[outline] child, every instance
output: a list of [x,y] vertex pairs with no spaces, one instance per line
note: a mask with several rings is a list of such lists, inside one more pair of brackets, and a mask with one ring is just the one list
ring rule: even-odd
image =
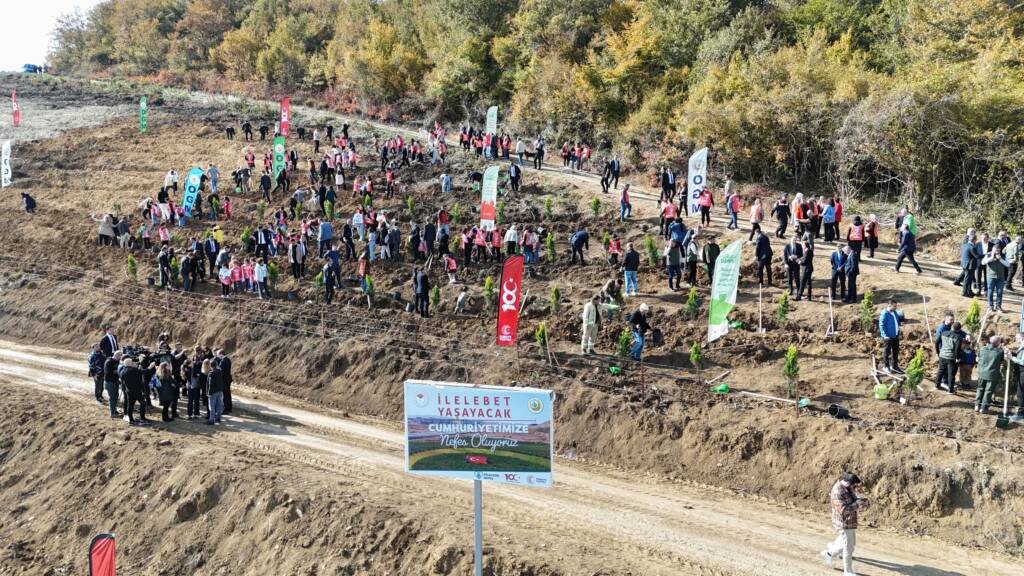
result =
[[230,295],[231,276],[231,272],[228,267],[221,267],[219,271],[218,276],[220,281],[222,292],[222,297],[226,298]]
[[612,265],[617,267],[619,259],[622,253],[622,248],[621,241],[616,233],[611,239],[609,243],[609,253],[608,262]]
[[225,196],[223,207],[224,216],[226,220],[232,220],[232,202],[229,196]]
[[460,314],[464,312],[465,305],[468,295],[467,291],[467,287],[463,285],[457,298],[455,309],[455,314]]
[[974,365],[976,364],[976,355],[971,336],[967,335],[963,340],[962,345],[962,356],[959,365],[959,371],[960,385],[962,389],[974,388],[971,383]]
[[162,246],[168,246],[170,242],[170,234],[165,224],[161,224],[158,229],[158,233],[160,240]]
[[140,225],[139,231],[139,235],[142,239],[143,247],[146,251],[151,249],[150,233],[150,227],[144,223]]
[[254,273],[254,277],[258,293],[260,299],[270,298],[270,294],[267,285],[267,281],[269,273],[267,265],[264,259],[260,258],[255,266]]
[[456,261],[449,253],[445,252],[442,257],[443,261],[449,280],[449,284],[454,284],[456,281],[456,277],[457,265]]
[[252,292],[256,291],[254,276],[254,265],[251,258],[246,258],[241,267],[242,275],[246,290]]
[[242,293],[244,288],[243,283],[243,276],[241,268],[237,260],[232,260],[229,271],[229,279],[234,289],[234,293]]

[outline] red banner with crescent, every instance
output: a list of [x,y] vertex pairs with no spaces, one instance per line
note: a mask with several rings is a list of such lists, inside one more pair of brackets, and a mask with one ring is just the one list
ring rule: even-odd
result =
[[92,541],[89,548],[89,576],[116,576],[116,553],[115,536],[112,534],[98,534]]
[[524,259],[522,255],[515,255],[507,258],[504,263],[499,290],[499,305],[497,335],[497,346],[515,346],[517,335],[517,327],[519,316],[522,280],[524,268]]
[[20,108],[18,104],[16,95],[16,91],[12,90],[11,96],[13,109],[13,125],[16,127],[20,125],[21,115]]
[[290,99],[286,97],[281,100],[280,107],[280,135],[287,138],[289,136],[290,116]]

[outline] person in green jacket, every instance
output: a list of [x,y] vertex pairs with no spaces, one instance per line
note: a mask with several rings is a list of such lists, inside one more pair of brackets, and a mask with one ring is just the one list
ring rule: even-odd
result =
[[979,372],[975,403],[975,411],[982,414],[986,413],[990,402],[992,393],[1002,379],[1001,370],[1004,364],[1004,351],[1000,346],[1002,342],[1000,337],[994,335],[989,338],[989,343],[981,348],[978,355]]

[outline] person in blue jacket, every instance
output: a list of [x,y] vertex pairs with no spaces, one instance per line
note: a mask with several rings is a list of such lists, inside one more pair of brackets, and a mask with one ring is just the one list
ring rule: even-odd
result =
[[831,254],[830,259],[832,273],[831,280],[830,293],[832,300],[837,300],[836,288],[838,283],[839,289],[839,299],[846,301],[846,264],[847,258],[842,248],[838,245],[835,251]]
[[883,341],[883,364],[885,372],[893,372],[899,374],[904,372],[898,367],[899,353],[900,325],[903,319],[903,312],[897,310],[897,304],[896,300],[890,300],[885,309],[881,312],[878,322],[880,336]]

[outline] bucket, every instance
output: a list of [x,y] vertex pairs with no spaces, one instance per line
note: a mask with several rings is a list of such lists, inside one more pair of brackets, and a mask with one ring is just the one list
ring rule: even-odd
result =
[[727,394],[730,392],[730,388],[728,384],[723,383],[713,388],[713,392],[717,394]]
[[612,375],[617,376],[621,374],[621,368],[615,366],[611,366],[610,365],[609,370]]
[[996,428],[1003,429],[1007,429],[1010,425],[1010,421],[1008,417],[1001,414],[996,417]]
[[849,417],[849,411],[846,407],[836,404],[830,404],[828,407],[828,414],[834,418],[841,419]]
[[880,400],[888,400],[889,392],[890,392],[889,387],[884,384],[878,383],[874,388],[874,395],[875,399]]
[[411,302],[406,302],[404,310],[408,313],[412,313],[414,310],[414,304]]
[[664,338],[663,334],[661,330],[657,328],[652,330],[651,337],[652,345],[656,346],[660,346],[664,344]]

